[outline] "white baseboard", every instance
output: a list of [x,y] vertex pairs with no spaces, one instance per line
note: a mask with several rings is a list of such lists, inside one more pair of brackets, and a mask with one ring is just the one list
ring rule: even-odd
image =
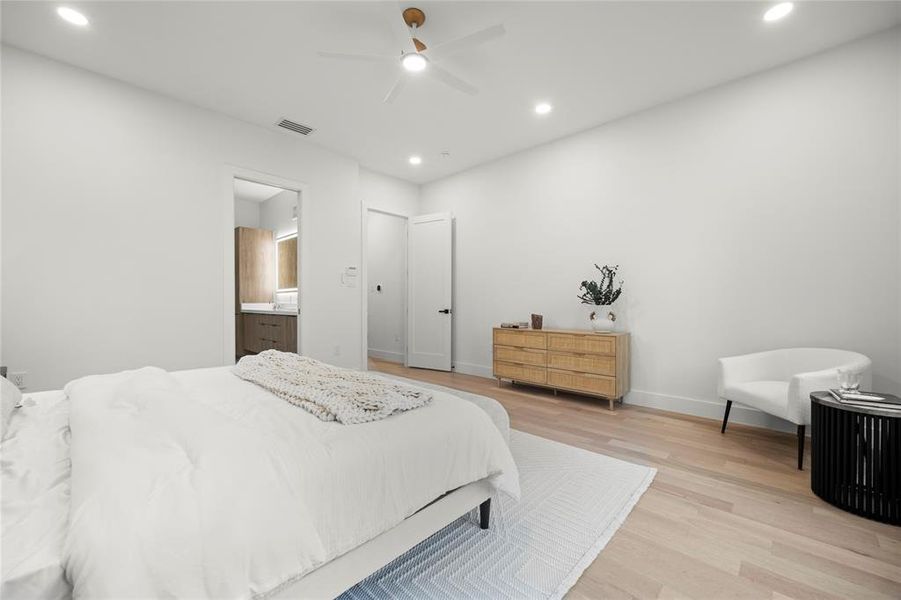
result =
[[[706,400],[637,390],[633,390],[626,395],[624,403],[718,420],[722,420],[726,403],[715,400]],[[780,431],[796,433],[796,425],[751,408],[734,403],[730,412],[729,423],[737,423]],[[456,362],[454,366],[455,372],[489,378],[493,378],[493,370],[489,367],[472,363]]]
[[493,379],[493,368],[470,363],[458,362],[454,362],[454,370],[459,373],[478,376]]
[[368,356],[372,358],[384,360],[403,364],[405,358],[403,353],[391,351],[368,348]]
[[[631,390],[624,399],[624,403],[718,420],[722,420],[725,408],[725,403],[715,401],[669,395],[638,390]],[[794,433],[796,429],[795,425],[762,412],[756,409],[733,403],[730,413],[729,422]]]

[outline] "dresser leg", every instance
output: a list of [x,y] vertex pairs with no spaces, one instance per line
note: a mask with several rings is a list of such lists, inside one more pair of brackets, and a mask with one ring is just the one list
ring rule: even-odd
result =
[[613,398],[609,398],[608,400],[609,404],[609,409],[610,411],[614,411],[614,404],[615,400]]
[[501,387],[501,379],[499,378],[497,378],[497,386],[500,387]]

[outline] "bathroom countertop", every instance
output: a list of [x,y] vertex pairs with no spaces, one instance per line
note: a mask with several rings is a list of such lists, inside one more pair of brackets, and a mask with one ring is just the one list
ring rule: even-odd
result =
[[272,315],[293,316],[297,316],[297,310],[286,310],[264,309],[242,309],[241,312],[243,314],[265,314]]

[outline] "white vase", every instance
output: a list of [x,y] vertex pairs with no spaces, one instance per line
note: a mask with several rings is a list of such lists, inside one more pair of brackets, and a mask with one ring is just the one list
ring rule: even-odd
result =
[[615,326],[615,315],[611,306],[595,305],[587,304],[583,306],[588,316],[588,324],[591,329],[597,332],[609,332],[614,330]]

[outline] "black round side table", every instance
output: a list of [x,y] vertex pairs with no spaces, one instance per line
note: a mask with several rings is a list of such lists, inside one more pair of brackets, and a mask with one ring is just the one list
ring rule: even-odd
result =
[[827,502],[847,511],[872,519],[901,526],[901,411],[846,405],[835,400],[829,392],[815,392],[811,394],[812,446],[811,488],[814,493]]

